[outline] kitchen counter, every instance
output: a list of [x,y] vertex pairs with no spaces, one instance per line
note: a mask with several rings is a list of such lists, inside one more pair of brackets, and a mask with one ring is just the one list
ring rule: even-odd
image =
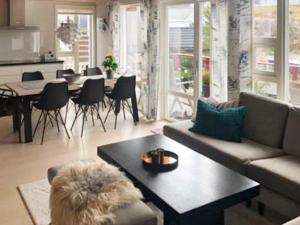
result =
[[3,66],[9,66],[24,65],[41,64],[61,64],[65,61],[61,60],[57,60],[47,61],[39,59],[35,59],[37,60],[10,60],[0,61],[0,67]]

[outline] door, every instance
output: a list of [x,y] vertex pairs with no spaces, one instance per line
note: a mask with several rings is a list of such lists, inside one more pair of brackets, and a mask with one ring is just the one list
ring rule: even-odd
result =
[[161,30],[162,36],[163,60],[162,64],[164,77],[163,105],[164,117],[170,120],[182,120],[191,119],[195,111],[195,105],[199,96],[210,97],[210,82],[211,62],[210,58],[211,42],[211,16],[210,1],[176,1],[162,3],[162,25]]

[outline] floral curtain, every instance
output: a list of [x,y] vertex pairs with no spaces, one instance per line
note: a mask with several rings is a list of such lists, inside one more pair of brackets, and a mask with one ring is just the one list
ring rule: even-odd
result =
[[109,24],[109,32],[111,33],[112,43],[112,50],[113,55],[118,63],[120,63],[120,2],[117,0],[110,0],[107,5],[107,10],[108,14],[107,16]]
[[[142,79],[137,84],[140,90],[140,93],[138,101],[140,110],[148,120],[156,119],[157,115],[158,101],[158,85],[159,61],[159,21],[158,0],[141,0],[140,8],[141,6],[140,15],[140,30],[139,35],[140,39],[139,48],[139,62],[138,62],[140,74],[136,74]],[[113,54],[118,62],[120,62],[120,4],[118,0],[111,0],[108,5],[108,15],[110,27],[110,31],[112,35],[113,49]]]
[[229,31],[228,46],[229,50],[228,61],[228,97],[230,100],[235,99],[239,96],[240,91],[251,91],[252,86],[251,65],[250,53],[251,51],[251,4],[250,0],[232,0],[229,4]]
[[147,119],[157,119],[158,97],[158,87],[159,65],[159,11],[158,0],[144,0],[142,5],[144,10],[143,20],[144,27],[140,29],[145,32],[144,35],[145,39],[144,44],[145,53],[143,62],[144,64],[144,68],[143,72],[145,76],[146,81],[142,90],[144,98],[141,103],[147,106],[143,108],[143,112]]
[[218,101],[227,101],[227,88],[228,56],[228,49],[227,36],[228,32],[227,25],[227,8],[228,10],[227,0],[211,0],[211,5],[212,25],[213,29],[212,30],[212,48],[211,52],[212,66],[212,70],[210,82],[211,90],[211,97]]

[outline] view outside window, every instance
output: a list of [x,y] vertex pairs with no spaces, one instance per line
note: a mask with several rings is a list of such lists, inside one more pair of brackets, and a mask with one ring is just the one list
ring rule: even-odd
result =
[[289,78],[290,82],[289,83],[290,96],[289,100],[294,104],[300,105],[300,0],[290,0],[289,3],[289,42]]
[[78,41],[73,45],[65,45],[62,41],[58,40],[57,47],[57,57],[62,60],[64,60],[64,69],[72,69],[78,72],[82,72],[86,66],[91,66],[92,54],[91,45],[92,43],[91,38],[92,26],[91,22],[93,17],[91,15],[57,14],[57,26],[60,26],[61,23],[66,22],[68,18],[76,24],[77,24],[80,32],[80,37]]
[[194,4],[182,4],[178,5],[171,5],[167,7],[168,23],[168,46],[169,50],[168,63],[168,108],[167,106],[168,113],[167,117],[175,119],[186,119],[191,117],[193,112],[194,80],[194,67],[193,69],[194,61]]
[[205,97],[209,97],[210,95],[210,87],[211,65],[211,34],[213,27],[212,28],[211,13],[211,5],[210,1],[207,1],[202,3],[200,7],[202,11],[202,14],[200,26],[201,26],[202,34],[200,34],[200,39],[201,43],[200,44],[202,51],[202,68],[200,68],[202,71],[202,96]]
[[[277,33],[277,0],[254,0],[253,7],[254,18],[253,21],[253,38],[255,46],[253,50],[254,56],[254,73],[265,76],[267,75],[271,77],[276,78],[275,64],[275,53]],[[277,97],[277,84],[266,80],[259,80],[254,83],[254,88],[256,93],[270,97]],[[259,45],[255,44],[260,41]]]
[[277,34],[277,0],[254,0],[253,10],[254,14],[254,37],[265,38],[276,38]]

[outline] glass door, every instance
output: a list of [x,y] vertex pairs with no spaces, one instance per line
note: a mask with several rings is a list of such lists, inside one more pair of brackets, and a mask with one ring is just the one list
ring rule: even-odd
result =
[[164,115],[166,119],[175,120],[182,120],[191,119],[195,110],[195,106],[199,96],[210,97],[211,53],[211,33],[212,29],[211,22],[211,5],[210,1],[204,1],[187,1],[175,3],[164,3],[163,10],[164,30],[162,28],[164,52],[164,59],[163,65],[165,73],[164,98]]
[[167,57],[165,57],[167,68],[166,67],[167,74],[165,87],[167,88],[166,93],[166,104],[165,113],[166,118],[175,119],[187,119],[192,117],[194,104],[194,64],[195,60],[194,55],[194,3],[181,3],[179,4],[174,4],[166,5],[165,10],[166,27],[165,31],[167,31],[165,36],[167,44],[166,47]]

